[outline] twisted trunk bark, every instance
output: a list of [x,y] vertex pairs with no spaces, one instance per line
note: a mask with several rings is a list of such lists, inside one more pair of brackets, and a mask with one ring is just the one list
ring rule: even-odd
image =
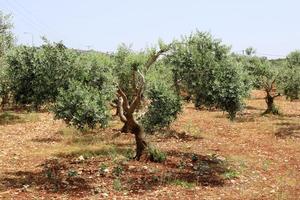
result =
[[268,113],[275,114],[273,115],[279,114],[279,113],[274,103],[274,99],[279,96],[281,95],[279,94],[272,96],[270,92],[271,91],[266,91],[267,95],[265,98],[265,100],[267,104],[267,108],[265,112],[263,113],[266,114],[270,114]]
[[267,106],[267,110],[264,112],[269,113],[273,112],[273,111],[275,108],[274,101],[274,97],[273,97],[269,94],[267,94],[266,99]]
[[128,115],[127,121],[130,132],[135,135],[136,149],[136,155],[134,158],[139,161],[143,153],[147,146],[147,141],[146,143],[144,132],[142,126],[136,122],[136,121],[133,117],[131,113],[129,117]]

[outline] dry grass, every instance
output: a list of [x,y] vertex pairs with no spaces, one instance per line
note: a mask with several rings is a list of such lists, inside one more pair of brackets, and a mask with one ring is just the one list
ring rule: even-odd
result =
[[[65,125],[60,121],[54,121],[51,114],[44,113],[34,114],[35,118],[23,112],[22,117],[31,119],[27,120],[4,119],[7,121],[0,125],[0,193],[0,197],[11,199],[33,199],[43,197],[47,198],[96,199],[118,197],[122,199],[188,199],[297,199],[300,195],[300,102],[289,102],[282,98],[277,99],[276,103],[282,114],[278,116],[261,115],[266,107],[262,92],[254,91],[252,96],[247,102],[247,107],[238,117],[236,121],[230,122],[222,112],[217,111],[195,110],[191,104],[187,105],[177,121],[172,124],[171,129],[148,137],[149,141],[168,154],[167,160],[163,163],[153,163],[146,161],[137,162],[129,159],[133,154],[134,146],[134,139],[131,134],[121,134],[117,131],[121,126],[117,119],[113,121],[108,129],[99,129],[89,132],[81,133]],[[54,183],[45,177],[44,162],[56,158],[61,165],[57,174],[59,181]],[[20,114],[8,113],[14,116]]]

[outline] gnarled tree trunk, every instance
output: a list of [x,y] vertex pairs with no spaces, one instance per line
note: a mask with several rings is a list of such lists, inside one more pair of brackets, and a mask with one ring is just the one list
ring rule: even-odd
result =
[[266,90],[266,95],[265,99],[267,106],[267,108],[265,112],[263,113],[265,114],[269,114],[269,113],[274,114],[276,114],[274,115],[279,114],[278,110],[277,110],[275,105],[274,103],[274,99],[279,96],[280,96],[280,93],[274,95],[274,93],[272,96],[272,92],[275,92],[276,89],[274,89],[274,80],[271,85],[269,86],[271,87],[266,87],[265,92]]
[[265,113],[273,113],[273,112],[275,109],[274,101],[274,97],[272,96],[271,96],[268,92],[267,95],[265,99],[267,104],[267,111],[266,109]]
[[118,93],[118,106],[119,116],[121,120],[124,124],[121,130],[123,132],[129,132],[135,135],[136,147],[136,154],[135,159],[138,160],[140,159],[143,153],[143,152],[147,146],[147,142],[146,142],[143,129],[141,125],[137,123],[137,122],[134,118],[133,114],[139,105],[141,101],[143,88],[144,86],[144,78],[142,74],[141,73],[142,78],[142,82],[140,87],[141,88],[137,89],[137,93],[135,98],[129,106],[129,103],[126,94],[124,93],[120,87],[119,86]]
[[[120,119],[124,124],[121,130],[123,132],[129,132],[135,135],[136,147],[136,154],[135,159],[138,160],[140,159],[144,151],[148,145],[145,136],[143,128],[134,118],[133,113],[137,110],[139,105],[140,105],[143,98],[143,92],[145,83],[145,79],[142,73],[138,70],[137,66],[133,66],[132,77],[132,82],[131,80],[132,88],[135,96],[130,105],[126,95],[118,85],[118,90],[117,92],[118,96],[118,100],[117,111]],[[162,49],[152,54],[147,61],[144,66],[144,74],[148,71],[150,67],[158,58],[162,54],[170,48],[169,44],[168,48]],[[136,72],[141,76],[141,81],[139,85],[136,79]]]

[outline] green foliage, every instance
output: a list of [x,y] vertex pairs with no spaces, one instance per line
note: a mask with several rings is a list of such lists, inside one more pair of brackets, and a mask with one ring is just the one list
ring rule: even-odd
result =
[[68,87],[64,88],[61,88],[54,108],[55,118],[62,119],[67,123],[72,125],[82,130],[85,127],[94,128],[98,123],[103,127],[107,125],[109,117],[109,112],[107,106],[108,103],[113,97],[115,89],[113,82],[114,82],[114,78],[112,74],[112,69],[113,63],[109,56],[103,54],[93,53],[86,54],[83,54],[77,57],[73,69],[74,76],[73,80],[68,82]]
[[239,177],[239,173],[236,171],[232,170],[228,170],[226,171],[222,174],[224,178],[229,180],[234,179]]
[[253,47],[249,47],[245,49],[245,51],[246,55],[251,56],[256,53],[256,51]]
[[172,181],[171,180],[171,184],[173,184],[177,186],[180,186],[184,188],[190,189],[196,186],[196,183],[194,182],[189,182],[184,180],[178,179],[176,179]]
[[118,165],[114,167],[112,171],[113,175],[118,177],[122,174],[124,173],[124,168],[120,165]]
[[119,178],[115,178],[117,179],[114,179],[113,184],[113,188],[117,191],[121,191],[122,189],[122,184]]
[[8,68],[6,60],[6,56],[9,50],[13,47],[14,43],[14,38],[13,34],[11,30],[13,26],[10,21],[11,21],[11,19],[10,15],[7,15],[3,14],[0,10],[0,101],[3,107],[4,103],[8,103],[10,90],[10,79],[8,75]]
[[68,170],[68,177],[74,177],[78,176],[78,172],[75,170]]
[[3,112],[0,116],[0,125],[14,123],[12,122],[17,122],[21,121],[21,118],[19,116],[12,114],[8,112]]
[[129,101],[130,102],[132,101],[136,91],[135,90],[135,86],[138,82],[140,77],[137,74],[137,70],[143,71],[142,67],[145,63],[147,58],[147,55],[143,52],[134,52],[131,48],[130,46],[126,46],[125,44],[121,44],[118,48],[116,52],[113,57],[115,62],[114,73],[117,78],[117,80],[118,84],[125,93],[126,94]]
[[148,157],[150,161],[154,162],[161,163],[165,161],[167,157],[166,153],[163,152],[157,148],[156,148],[152,146],[151,146],[149,147],[148,147],[147,151],[148,153]]
[[14,36],[12,32],[13,25],[11,22],[11,16],[9,15],[5,15],[1,10],[0,12],[0,59],[6,54],[8,50],[12,48],[14,43]]
[[103,96],[105,96],[106,100],[111,100],[114,94],[115,88],[114,84],[115,78],[113,75],[113,70],[114,62],[109,55],[102,54],[98,53],[86,53],[78,56],[74,68],[75,72],[74,79],[84,84],[92,87],[100,91]]
[[16,48],[8,55],[9,71],[9,76],[11,79],[11,88],[13,92],[15,101],[18,103],[25,104],[34,102],[35,95],[35,88],[37,80],[36,71],[38,70],[35,64],[35,57],[37,49],[32,47],[21,46]]
[[55,118],[59,119],[63,119],[66,123],[72,125],[81,130],[85,127],[94,128],[98,123],[102,126],[106,126],[108,122],[109,117],[106,104],[106,99],[105,95],[101,93],[101,91],[89,86],[87,86],[77,81],[71,81],[69,88],[65,90],[60,90],[59,95],[55,106],[53,110],[55,115]]
[[284,93],[288,99],[292,100],[299,99],[300,97],[300,68],[297,69],[295,68],[293,69],[287,69],[285,75],[284,81],[283,83],[283,87]]
[[243,73],[239,65],[230,58],[229,51],[230,48],[222,44],[220,40],[214,39],[210,34],[197,31],[195,34],[192,34],[188,37],[183,37],[181,42],[174,41],[172,53],[169,58],[169,62],[174,66],[174,73],[175,81],[181,81],[181,85],[188,89],[188,92],[194,96],[194,102],[196,107],[204,106],[211,107],[213,106],[218,107],[229,113],[232,120],[235,116],[236,112],[242,108],[243,98],[247,95],[250,88],[250,82],[247,75]]
[[294,51],[293,51],[288,54],[286,60],[287,58],[288,66],[292,68],[295,67],[300,67],[300,50],[296,50]]
[[59,88],[67,88],[68,84],[68,80],[74,76],[72,67],[75,60],[75,55],[70,51],[61,43],[53,43],[55,44],[46,43],[40,48],[21,46],[14,49],[8,56],[9,72],[9,76],[11,80],[11,87],[16,103],[23,104],[32,104],[37,107],[47,102],[51,102],[55,101],[58,94]]
[[247,71],[251,77],[254,86],[259,89],[268,89],[272,87],[272,83],[275,84],[280,85],[279,75],[282,69],[278,66],[272,65],[272,63],[266,59],[265,58],[253,57],[244,57],[242,62],[241,63],[243,66]]
[[250,82],[247,76],[248,74],[243,72],[242,67],[236,63],[231,61],[231,62],[226,63],[218,70],[221,70],[217,73],[217,77],[214,83],[213,89],[217,95],[216,96],[216,105],[223,110],[227,111],[229,113],[229,117],[232,121],[235,118],[237,111],[242,110],[243,106],[243,98],[247,96],[250,89]]
[[102,163],[99,168],[99,174],[103,176],[103,175],[108,174],[106,173],[110,170],[108,170],[108,166],[106,164]]
[[146,131],[148,132],[152,132],[161,128],[169,126],[171,122],[175,120],[177,116],[177,115],[181,110],[181,105],[180,98],[172,89],[163,83],[157,83],[152,86],[149,91],[147,95],[151,102],[151,103],[148,108],[148,110],[145,114],[142,120],[142,124],[143,124]]
[[0,101],[3,106],[8,100],[7,98],[9,97],[10,89],[10,79],[8,75],[8,68],[6,62],[4,61],[0,58]]
[[284,94],[288,97],[287,98],[291,100],[298,99],[300,98],[300,51],[293,51],[286,57],[287,61],[285,71],[281,77],[282,79],[282,86]]

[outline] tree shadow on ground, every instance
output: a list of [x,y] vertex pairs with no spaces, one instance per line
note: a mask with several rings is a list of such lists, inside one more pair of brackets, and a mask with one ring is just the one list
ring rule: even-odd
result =
[[[187,188],[191,188],[198,185],[213,187],[222,187],[226,182],[230,178],[226,177],[226,173],[231,173],[232,171],[225,161],[221,159],[216,156],[211,156],[209,155],[205,156],[192,153],[184,153],[176,151],[167,151],[168,158],[162,165],[160,169],[152,169],[150,164],[149,170],[141,170],[137,168],[133,169],[129,169],[125,176],[121,178],[123,184],[126,189],[132,191],[136,192],[140,191],[155,190],[158,186],[176,185],[181,186]],[[134,173],[134,176],[130,175]]]
[[38,115],[35,114],[37,113],[23,113],[9,112],[7,111],[0,114],[0,125],[10,125],[22,123],[38,121],[39,119]]
[[275,134],[276,137],[283,138],[283,139],[288,138],[300,138],[300,123],[295,123],[284,122],[276,124],[282,126],[282,127],[277,130]]
[[115,146],[113,145],[109,145],[97,148],[90,149],[88,148],[84,148],[65,153],[59,153],[55,155],[55,156],[59,158],[63,158],[74,159],[79,157],[82,156],[87,159],[92,157],[96,157],[111,156],[111,157],[122,156],[130,158],[130,155],[128,154],[133,154],[134,151],[129,144],[124,144],[122,145]]
[[85,178],[79,177],[66,176],[64,177],[60,174],[62,170],[66,170],[64,166],[59,166],[56,170],[54,165],[52,169],[47,169],[50,171],[44,170],[46,169],[35,171],[25,171],[7,172],[4,176],[0,178],[0,192],[9,190],[14,189],[25,192],[29,189],[29,190],[34,189],[42,191],[45,191],[49,193],[58,193],[63,194],[67,193],[72,196],[72,195],[77,196],[78,192],[83,193],[89,191],[91,187]]
[[[0,192],[16,189],[21,191],[26,190],[26,188],[43,192],[50,193],[67,194],[71,196],[80,194],[84,196],[88,195],[96,188],[95,184],[98,185],[105,182],[105,184],[110,183],[109,187],[113,189],[116,186],[112,183],[116,180],[120,180],[121,184],[121,190],[128,191],[131,193],[144,193],[150,190],[155,190],[162,186],[175,185],[187,188],[191,188],[199,185],[211,187],[222,187],[228,179],[237,178],[225,176],[233,172],[224,159],[214,155],[202,155],[191,153],[187,153],[176,151],[170,151],[166,152],[168,156],[167,160],[163,163],[153,163],[146,159],[138,162],[133,160],[127,159],[120,162],[115,162],[115,158],[118,153],[122,155],[127,152],[122,148],[118,148],[114,150],[117,154],[113,156],[86,158],[83,160],[77,160],[73,158],[74,154],[61,158],[46,160],[36,171],[25,171],[9,172],[0,178]],[[104,176],[98,173],[101,166],[109,166],[109,172]],[[102,150],[101,155],[110,155],[111,150]],[[94,155],[99,154],[99,152],[88,152]],[[120,171],[119,175],[115,175],[116,171]],[[76,173],[80,171],[80,175]]]
[[63,140],[61,138],[51,137],[46,137],[44,138],[35,138],[30,141],[42,143],[50,143],[59,142]]
[[22,123],[23,121],[21,117],[17,115],[13,114],[9,112],[5,112],[1,114],[0,115],[0,125],[4,125],[13,124]]
[[172,139],[170,138],[178,139],[182,141],[193,141],[202,139],[204,138],[199,135],[201,134],[199,130],[197,130],[197,134],[192,134],[185,131],[180,131],[180,132],[176,130],[172,129],[166,129],[162,130],[158,133],[155,134],[155,138],[159,140],[164,139]]
[[248,105],[249,106],[245,106],[246,111],[247,110],[251,110],[264,111],[265,109],[260,108]]

